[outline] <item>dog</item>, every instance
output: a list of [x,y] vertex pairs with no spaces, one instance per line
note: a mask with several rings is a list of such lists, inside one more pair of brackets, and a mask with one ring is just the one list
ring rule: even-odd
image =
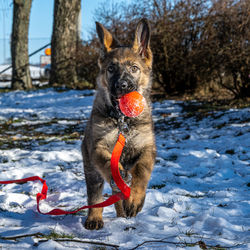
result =
[[[86,126],[84,138],[82,144],[82,151],[88,199],[88,204],[91,205],[104,201],[102,194],[104,182],[112,183],[112,177],[110,167],[111,155],[119,134],[121,130],[126,139],[126,143],[121,156],[119,164],[119,169],[125,181],[129,181],[131,175],[131,193],[128,200],[120,200],[115,205],[116,213],[118,217],[135,217],[141,210],[145,201],[146,190],[154,165],[156,153],[155,139],[153,129],[153,124],[151,112],[151,102],[150,97],[152,81],[151,77],[152,71],[152,53],[150,47],[150,39],[151,33],[149,24],[146,19],[141,19],[136,27],[135,36],[131,46],[121,46],[118,40],[101,24],[96,21],[96,30],[101,45],[98,63],[100,70],[97,80],[97,89],[90,118]],[[124,117],[119,109],[119,99],[125,94],[133,91],[137,91],[146,99],[146,104],[142,113],[137,117]],[[102,216],[103,208],[92,208],[88,210],[88,215],[84,225],[86,229],[93,230],[97,230],[102,228],[104,224]],[[112,184],[112,193],[117,193],[117,188]]]

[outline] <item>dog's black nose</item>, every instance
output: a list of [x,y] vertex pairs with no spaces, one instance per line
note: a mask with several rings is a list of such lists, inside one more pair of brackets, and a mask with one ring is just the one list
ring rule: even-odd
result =
[[121,80],[115,84],[116,89],[126,90],[128,88],[128,84],[126,80]]
[[123,80],[121,82],[121,88],[124,89],[122,90],[127,89],[128,85],[127,81]]

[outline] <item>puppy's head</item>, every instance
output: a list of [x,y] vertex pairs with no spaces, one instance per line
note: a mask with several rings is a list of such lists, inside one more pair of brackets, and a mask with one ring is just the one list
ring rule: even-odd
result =
[[125,94],[136,90],[143,95],[144,91],[149,88],[152,63],[152,53],[150,47],[150,28],[147,19],[143,19],[137,24],[134,41],[130,47],[121,46],[118,40],[112,36],[112,35],[101,23],[96,22],[96,28],[101,46],[100,57],[98,63],[100,68],[100,72],[98,81],[99,87],[104,88],[111,103],[116,103],[119,99],[119,98]]

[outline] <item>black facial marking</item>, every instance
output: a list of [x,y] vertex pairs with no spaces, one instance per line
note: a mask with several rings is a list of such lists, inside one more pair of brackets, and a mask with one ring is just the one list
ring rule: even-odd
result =
[[107,72],[108,84],[111,95],[111,100],[117,100],[123,96],[124,95],[133,91],[136,91],[138,88],[138,82],[140,74],[140,72],[139,67],[138,67],[130,62],[123,64],[110,64],[107,68]]

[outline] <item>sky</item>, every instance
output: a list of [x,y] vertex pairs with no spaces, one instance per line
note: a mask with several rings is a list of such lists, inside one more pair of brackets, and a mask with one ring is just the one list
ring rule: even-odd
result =
[[[53,22],[53,10],[54,0],[33,0],[31,11],[30,23],[29,32],[29,53],[30,53],[49,43],[51,38]],[[7,61],[10,57],[10,40],[12,25],[12,0],[0,0],[0,65]],[[82,7],[81,14],[81,39],[87,39],[91,30],[94,29],[95,25],[94,15],[95,9],[105,0],[81,0]],[[40,56],[44,55],[44,51],[42,51],[30,58],[30,63],[40,63]],[[115,2],[115,1],[119,2],[119,0],[110,0]]]

